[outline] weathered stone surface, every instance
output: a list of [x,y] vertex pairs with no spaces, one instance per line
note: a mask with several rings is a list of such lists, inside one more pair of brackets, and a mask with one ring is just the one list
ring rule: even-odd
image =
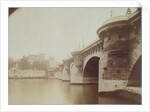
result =
[[[132,15],[127,19],[122,21],[126,21],[126,23],[121,21],[117,21],[113,23],[110,23],[99,28],[97,32],[102,41],[103,49],[103,53],[100,60],[99,65],[99,92],[108,91],[112,91],[120,89],[122,89],[127,86],[127,83],[132,70],[135,65],[135,64],[141,55],[141,17],[140,12],[138,9],[133,17]],[[135,81],[132,80],[132,82],[137,82],[139,82],[135,80]],[[107,25],[107,31],[106,28],[105,28]],[[135,85],[137,84],[135,83],[134,83]]]
[[99,86],[98,91],[101,92],[109,92],[119,90],[124,88],[124,86],[125,88],[127,84],[127,80],[105,80],[101,79],[99,82]]
[[70,83],[83,83],[83,80],[82,71],[80,71],[78,67],[73,63],[72,62],[70,69],[71,76],[70,79]]
[[71,80],[70,79],[70,65],[72,62],[73,58],[71,58],[63,61],[64,63],[64,64],[62,72],[62,80],[67,81]]

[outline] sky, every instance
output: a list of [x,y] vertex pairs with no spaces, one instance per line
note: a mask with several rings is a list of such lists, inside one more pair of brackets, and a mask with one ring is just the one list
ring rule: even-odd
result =
[[[102,26],[103,22],[111,18],[111,9],[112,11],[112,17],[116,16],[125,15],[126,13],[127,8],[18,8],[14,13],[9,16],[8,27],[9,27],[8,32],[8,53],[9,57],[11,57],[15,59],[20,59],[24,56],[27,56],[31,54],[45,54],[47,60],[50,57],[54,57],[57,61],[61,63],[63,59],[67,59],[67,58],[71,57],[71,52],[81,49],[83,45],[83,42],[85,47],[89,44],[93,42],[94,40],[98,39],[98,37],[96,33],[97,29]],[[137,9],[135,8],[131,8],[132,12],[133,12]]]

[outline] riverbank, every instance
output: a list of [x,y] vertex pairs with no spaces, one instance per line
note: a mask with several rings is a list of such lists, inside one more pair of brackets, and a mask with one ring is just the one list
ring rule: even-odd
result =
[[99,96],[106,97],[112,97],[122,99],[126,99],[130,101],[130,100],[136,102],[136,104],[140,104],[138,105],[142,104],[141,100],[142,102],[142,98],[140,90],[141,88],[136,89],[138,88],[135,89],[134,87],[126,87],[125,89],[121,90],[119,90],[111,92],[105,92],[99,93]]
[[142,92],[141,87],[127,87],[122,90],[120,90],[118,95],[125,98],[131,99],[135,101],[139,104],[142,104]]
[[9,79],[47,79],[47,77],[9,77]]
[[9,78],[19,78],[17,79],[24,78],[41,78],[46,77],[46,75],[45,71],[41,70],[32,70],[28,69],[30,70],[26,70],[14,69],[16,70],[10,69],[12,70],[9,70],[8,74]]

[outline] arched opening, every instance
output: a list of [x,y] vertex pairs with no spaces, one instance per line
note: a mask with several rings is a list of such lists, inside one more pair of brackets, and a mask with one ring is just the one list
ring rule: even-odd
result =
[[136,62],[132,70],[128,80],[128,86],[139,87],[141,87],[141,79],[142,81],[141,73],[142,75],[141,68],[141,64],[142,60],[141,62],[141,56]]
[[90,83],[98,83],[98,75],[99,63],[99,59],[101,58],[97,57],[92,57],[92,58],[88,60],[87,64],[85,66],[83,74],[83,82]]

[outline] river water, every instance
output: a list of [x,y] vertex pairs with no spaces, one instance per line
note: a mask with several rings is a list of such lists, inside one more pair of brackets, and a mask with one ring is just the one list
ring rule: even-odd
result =
[[70,85],[70,83],[68,82],[63,82],[62,80],[54,79],[9,79],[9,86],[8,91],[9,89],[8,99],[8,103],[11,104],[136,104],[136,102],[128,99],[122,98],[116,95],[99,95],[97,91],[98,86],[97,84],[87,85]]

